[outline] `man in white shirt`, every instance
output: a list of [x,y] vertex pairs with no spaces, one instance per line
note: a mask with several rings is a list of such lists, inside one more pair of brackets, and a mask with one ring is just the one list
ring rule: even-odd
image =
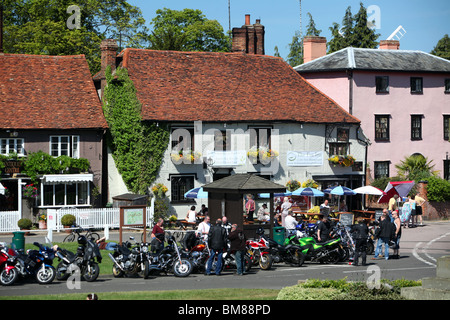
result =
[[285,219],[285,227],[289,235],[289,233],[291,233],[295,232],[297,224],[298,224],[297,220],[292,216],[292,211],[290,210],[289,209],[288,214]]
[[208,235],[210,228],[210,218],[208,214],[204,219],[198,226],[196,232],[197,235],[201,237],[206,241],[208,239]]

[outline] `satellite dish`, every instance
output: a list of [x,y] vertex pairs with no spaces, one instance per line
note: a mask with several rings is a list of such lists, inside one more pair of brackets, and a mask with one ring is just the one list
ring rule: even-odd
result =
[[406,34],[406,30],[400,25],[387,39],[388,40],[394,40],[395,37],[398,41],[399,40]]

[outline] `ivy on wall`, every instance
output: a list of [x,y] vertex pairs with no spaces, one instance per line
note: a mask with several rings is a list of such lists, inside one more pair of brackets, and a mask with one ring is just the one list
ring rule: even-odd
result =
[[141,105],[136,94],[136,90],[132,81],[129,77],[126,69],[119,67],[113,75],[109,66],[105,73],[107,83],[104,94],[103,108],[104,114],[109,126],[109,133],[108,142],[113,151],[113,156],[118,170],[122,177],[124,182],[129,190],[135,193],[142,194],[147,193],[149,188],[156,178],[169,142],[169,129],[164,125],[159,125],[142,121],[141,112]]

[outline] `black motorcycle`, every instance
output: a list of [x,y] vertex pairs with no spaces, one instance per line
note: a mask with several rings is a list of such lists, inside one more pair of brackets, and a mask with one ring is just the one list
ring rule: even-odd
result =
[[192,262],[193,268],[193,272],[204,272],[206,269],[206,264],[209,257],[209,250],[207,242],[200,237],[196,235],[195,231],[188,231],[185,235],[181,243],[182,247],[181,256],[187,258]]
[[60,261],[56,269],[56,279],[62,281],[67,280],[72,273],[76,271],[79,271],[81,275],[86,281],[91,282],[96,280],[100,272],[100,268],[98,264],[103,260],[97,243],[92,239],[88,239],[84,236],[78,236],[78,243],[79,245],[76,253],[58,247],[56,254]]
[[52,283],[56,275],[56,271],[52,264],[55,257],[55,253],[53,249],[49,247],[44,246],[37,242],[35,242],[32,244],[39,248],[38,250],[28,250],[26,255],[20,251],[17,252],[16,259],[16,263],[15,267],[19,272],[20,276],[25,278],[34,277],[39,284],[48,284]]
[[[121,277],[125,275],[130,276],[134,276],[139,275],[146,279],[148,278],[149,274],[149,261],[147,257],[148,248],[149,244],[141,242],[140,244],[134,243],[134,248],[132,242],[127,241],[119,245],[115,248],[113,253],[108,253],[109,257],[110,257],[114,264],[112,270],[114,277]],[[130,240],[134,240],[134,237],[130,237]]]
[[278,263],[283,262],[298,267],[302,266],[304,262],[305,258],[304,254],[302,252],[300,247],[296,245],[292,244],[281,245],[274,240],[262,235],[268,242],[270,255],[272,256],[273,263]]
[[177,277],[187,277],[192,273],[193,269],[193,264],[189,258],[188,259],[187,253],[182,253],[176,242],[174,237],[172,234],[168,234],[167,239],[167,243],[168,245],[158,252],[156,251],[148,252],[148,258],[150,261],[149,270],[150,268],[150,274],[154,274],[158,275],[162,272],[166,274],[171,272]]

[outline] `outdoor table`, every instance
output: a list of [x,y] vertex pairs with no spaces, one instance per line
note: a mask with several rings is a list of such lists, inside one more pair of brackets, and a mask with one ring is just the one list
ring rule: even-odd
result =
[[356,217],[361,216],[367,221],[374,221],[375,219],[375,211],[357,210],[353,210],[353,214],[354,212]]

